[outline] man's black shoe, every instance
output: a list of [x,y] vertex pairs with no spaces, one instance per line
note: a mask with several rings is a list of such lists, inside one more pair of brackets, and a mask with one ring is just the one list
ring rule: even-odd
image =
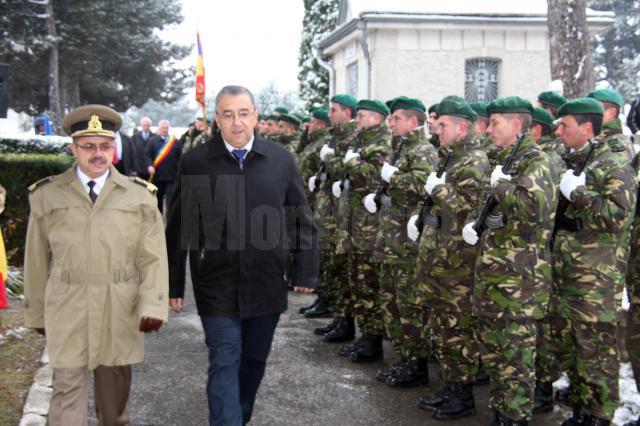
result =
[[568,387],[560,389],[556,392],[556,396],[555,397],[556,401],[560,402],[564,402],[568,401],[569,396],[572,394],[572,387],[570,384]]
[[363,335],[353,343],[348,345],[342,345],[338,350],[338,355],[341,356],[345,357],[349,357],[351,353],[359,349],[363,346],[364,339],[364,335]]
[[318,298],[316,298],[312,304],[299,308],[299,312],[300,314],[304,314],[307,310],[311,309],[317,305],[319,303],[320,299]]
[[528,420],[514,420],[507,417],[498,412],[496,412],[491,426],[528,426]]
[[427,359],[417,359],[419,360],[412,361],[407,364],[406,368],[396,370],[391,374],[385,382],[388,386],[395,387],[408,387],[428,384],[429,380],[429,372]]
[[337,326],[341,319],[341,317],[335,317],[332,322],[329,323],[323,326],[318,327],[314,329],[314,333],[318,335],[324,336],[325,335],[331,331]]
[[450,382],[447,382],[444,388],[441,389],[430,395],[418,398],[418,408],[428,411],[434,411],[441,405],[449,399],[451,393],[453,393],[455,384]]
[[368,335],[363,335],[363,341],[362,346],[353,352],[350,352],[349,359],[354,362],[365,362],[374,361],[383,357],[383,353],[382,340],[382,336]]
[[484,369],[483,366],[482,362],[480,362],[478,368],[478,370],[476,374],[475,383],[477,385],[488,385],[490,382],[490,378],[489,376]]
[[349,341],[355,339],[355,325],[353,317],[345,318],[341,316],[338,324],[329,332],[324,336],[324,341],[333,343]]
[[534,395],[534,404],[532,412],[534,414],[538,414],[552,411],[554,406],[553,391],[553,387],[551,382],[537,382]]
[[445,401],[437,407],[432,416],[434,419],[441,420],[448,420],[457,419],[470,416],[475,414],[475,405],[472,386],[471,384],[467,384],[457,383],[458,384],[453,384],[452,389],[446,401]]
[[398,371],[408,367],[409,360],[403,356],[401,358],[389,367],[377,370],[376,379],[380,381],[385,382],[387,378]]
[[305,312],[304,315],[307,318],[317,318],[331,316],[333,312],[328,305],[323,299],[319,299],[319,302],[313,307]]

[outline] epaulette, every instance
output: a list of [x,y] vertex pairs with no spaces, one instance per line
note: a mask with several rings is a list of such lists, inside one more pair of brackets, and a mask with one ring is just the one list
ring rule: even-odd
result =
[[49,176],[39,180],[32,184],[27,188],[29,192],[33,192],[34,191],[38,188],[54,180],[56,176]]
[[135,183],[145,187],[151,194],[155,195],[158,189],[155,185],[136,176],[129,176],[130,180]]

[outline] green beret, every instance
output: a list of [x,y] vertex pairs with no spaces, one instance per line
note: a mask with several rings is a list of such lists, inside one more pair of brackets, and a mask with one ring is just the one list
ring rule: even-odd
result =
[[436,114],[440,117],[445,115],[450,116],[454,116],[464,118],[472,122],[476,120],[477,115],[469,105],[465,102],[461,102],[456,100],[450,99],[446,99],[439,103],[436,109]]
[[356,106],[356,111],[361,109],[366,110],[372,111],[380,114],[386,117],[389,113],[389,108],[382,102],[378,100],[373,100],[363,99],[358,102]]
[[301,122],[299,119],[292,115],[288,114],[281,114],[279,118],[279,120],[284,121],[293,125],[297,127],[299,127]]
[[357,102],[356,98],[349,94],[337,94],[330,99],[330,102],[335,103],[337,103],[354,110],[356,109]]
[[541,124],[546,126],[550,129],[553,129],[554,125],[554,117],[546,109],[540,108],[534,108],[532,115],[532,119],[533,123]]
[[391,111],[391,109],[392,104],[400,97],[396,97],[386,101],[385,104]]
[[191,121],[190,123],[189,121],[188,127],[196,126],[195,125],[195,121]]
[[546,91],[538,94],[538,102],[543,105],[547,105],[553,107],[557,109],[569,100],[567,98],[555,92],[551,91]]
[[584,114],[591,114],[604,115],[604,110],[602,106],[599,101],[593,98],[577,98],[567,102],[559,108],[557,112],[557,116],[560,117],[567,115]]
[[590,92],[587,97],[595,99],[602,102],[606,102],[611,103],[617,105],[620,109],[624,105],[624,101],[621,95],[616,90],[612,89],[600,89]]
[[425,107],[422,101],[416,98],[410,98],[403,96],[399,96],[392,100],[392,102],[389,108],[392,113],[399,109],[414,110],[425,113]]
[[279,114],[272,114],[274,113],[267,115],[264,119],[268,121],[270,120],[272,121],[276,121],[276,122],[280,120],[281,115]]
[[437,111],[438,104],[436,103],[437,104],[433,104],[429,107],[428,112],[429,116],[432,113],[436,113],[436,109]]
[[489,115],[487,112],[488,103],[484,102],[472,102],[474,103],[469,103],[469,105],[474,111],[477,115],[478,116],[488,117]]
[[315,108],[312,113],[312,116],[317,119],[326,122],[324,123],[330,124],[330,122],[328,114],[328,109],[324,108]]
[[301,114],[302,118],[301,119],[302,122],[307,123],[311,121],[311,116],[306,114]]
[[466,102],[465,99],[459,96],[455,95],[451,95],[444,97],[441,101],[447,100],[451,100],[459,102]]
[[533,110],[533,106],[529,101],[524,99],[517,96],[510,96],[497,99],[493,101],[488,105],[487,110],[489,115],[496,113],[527,113],[532,114]]
[[274,110],[276,113],[283,114],[288,114],[289,112],[288,108],[287,108],[283,106],[279,106],[274,109]]

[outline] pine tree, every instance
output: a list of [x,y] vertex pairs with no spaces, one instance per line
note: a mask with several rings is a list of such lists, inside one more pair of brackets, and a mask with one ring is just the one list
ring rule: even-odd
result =
[[305,10],[299,57],[299,72],[298,77],[300,84],[300,97],[308,109],[321,106],[326,106],[328,102],[329,91],[328,72],[319,65],[315,57],[317,44],[336,27],[339,0],[304,0]]

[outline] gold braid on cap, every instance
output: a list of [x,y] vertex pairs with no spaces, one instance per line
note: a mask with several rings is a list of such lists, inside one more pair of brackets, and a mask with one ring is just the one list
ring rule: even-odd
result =
[[85,129],[74,132],[71,136],[74,137],[92,135],[112,137],[115,137],[115,133],[112,131],[103,129],[102,123],[97,115],[93,114],[87,124],[87,128]]

